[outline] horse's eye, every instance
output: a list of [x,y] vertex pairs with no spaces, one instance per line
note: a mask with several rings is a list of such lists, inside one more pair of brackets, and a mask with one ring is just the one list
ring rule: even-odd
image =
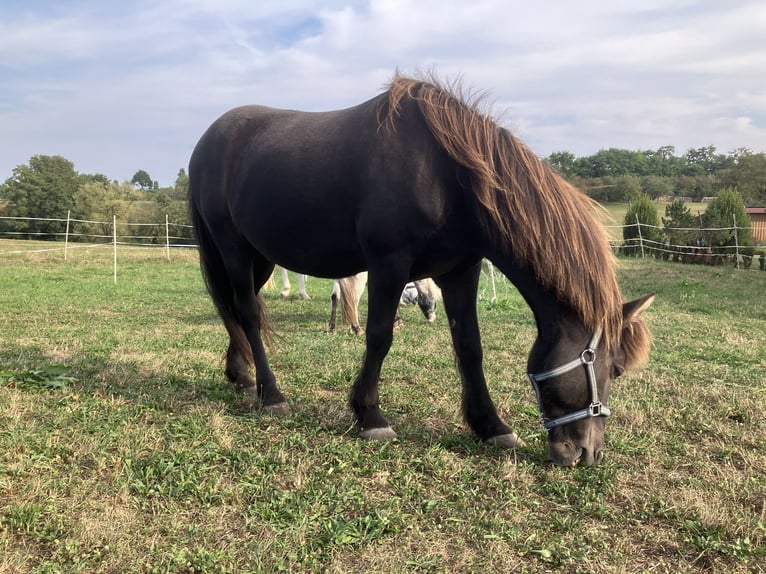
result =
[[612,379],[615,379],[622,375],[625,371],[624,366],[616,364],[615,363],[612,367]]

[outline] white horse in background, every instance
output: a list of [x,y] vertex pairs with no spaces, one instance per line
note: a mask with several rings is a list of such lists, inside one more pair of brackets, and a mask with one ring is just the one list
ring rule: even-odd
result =
[[[358,313],[358,308],[360,300],[367,282],[367,271],[352,276],[334,280],[331,298],[331,314],[328,327],[328,332],[335,333],[337,308],[340,301],[342,320],[349,323],[354,334],[363,334],[364,330],[361,326]],[[418,304],[428,323],[432,323],[436,318],[436,304],[441,298],[441,291],[432,279],[428,278],[408,283],[403,292],[400,300],[401,304]],[[400,324],[402,321],[397,310],[396,324]]]
[[[281,299],[288,299],[291,291],[291,284],[289,278],[287,269],[281,267],[282,283],[282,289],[280,292]],[[299,297],[304,300],[309,300],[311,299],[306,290],[306,281],[307,275],[303,274],[297,274]]]

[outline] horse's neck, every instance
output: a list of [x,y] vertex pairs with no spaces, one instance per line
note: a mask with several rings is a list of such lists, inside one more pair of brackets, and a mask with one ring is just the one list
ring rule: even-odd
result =
[[539,336],[544,339],[551,341],[556,340],[567,325],[573,326],[582,324],[576,313],[555,293],[541,285],[530,268],[518,266],[512,256],[495,254],[489,260],[511,281],[521,294],[534,314]]

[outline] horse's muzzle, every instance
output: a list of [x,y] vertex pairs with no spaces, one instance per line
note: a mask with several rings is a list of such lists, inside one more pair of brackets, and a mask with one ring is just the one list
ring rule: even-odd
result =
[[575,445],[568,441],[564,441],[549,444],[549,452],[545,462],[549,465],[567,467],[582,464],[586,466],[593,466],[599,464],[603,459],[604,452],[602,448],[592,449],[585,447]]

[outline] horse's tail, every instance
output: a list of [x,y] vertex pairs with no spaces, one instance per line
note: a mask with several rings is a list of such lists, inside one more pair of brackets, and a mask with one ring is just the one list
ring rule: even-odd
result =
[[441,290],[431,278],[426,278],[415,282],[417,286],[421,289],[430,297],[435,301],[442,301],[442,294]]
[[434,281],[430,278],[414,281],[418,296],[418,304],[427,322],[431,323],[436,320],[436,303],[442,299],[441,291]]
[[[198,246],[202,275],[207,289],[230,337],[232,343],[247,362],[253,364],[252,349],[238,319],[234,306],[234,294],[223,259],[190,193],[189,202],[189,209],[194,232]],[[269,333],[270,328],[264,314],[264,307],[258,294],[258,306],[261,317],[262,332]]]
[[339,279],[338,282],[340,293],[342,318],[345,323],[350,324],[355,327],[359,325],[358,314],[357,296],[356,291],[356,282],[353,276]]

